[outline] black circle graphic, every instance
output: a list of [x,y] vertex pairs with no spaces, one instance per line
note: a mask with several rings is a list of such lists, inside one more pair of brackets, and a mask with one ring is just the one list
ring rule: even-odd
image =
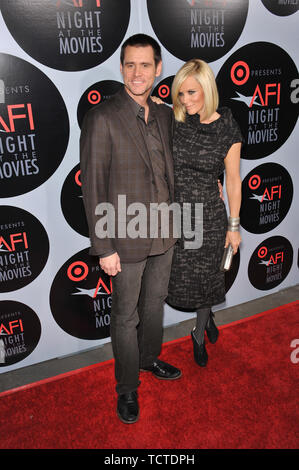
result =
[[130,16],[130,0],[70,0],[46,0],[42,2],[34,0],[2,0],[1,5],[1,11],[5,22],[10,32],[19,45],[32,57],[39,62],[55,69],[66,71],[76,71],[88,69],[97,66],[109,58],[118,48],[126,32]]
[[33,352],[39,342],[41,334],[41,324],[39,319],[35,312],[25,304],[19,302],[7,300],[0,301],[0,367],[5,367],[19,362],[23,360]]
[[248,276],[251,283],[256,289],[263,290],[269,290],[274,288],[280,284],[287,276],[291,268],[293,260],[293,249],[291,243],[285,238],[281,236],[273,236],[260,243],[254,251],[250,259],[248,267]]
[[43,226],[38,219],[28,212],[20,208],[9,206],[0,206],[0,292],[10,292],[21,288],[32,282],[42,271],[47,261],[49,253],[49,241],[48,236]]
[[241,224],[246,230],[252,233],[265,233],[277,227],[287,215],[293,199],[293,185],[291,177],[287,170],[282,166],[276,163],[266,163],[253,169],[244,179],[242,183],[242,202],[240,214]]
[[152,95],[157,97],[164,101],[166,103],[172,106],[172,102],[171,89],[174,76],[169,76],[158,83],[158,84],[154,89],[152,93]]
[[53,316],[58,325],[67,333],[77,338],[91,340],[106,338],[110,336],[110,319],[112,284],[110,278],[100,269],[98,257],[91,257],[88,253],[89,249],[85,249],[74,255],[61,267],[56,275],[51,287],[50,296],[50,305]]
[[272,13],[278,16],[288,16],[293,14],[297,12],[299,8],[299,5],[298,0],[293,1],[289,2],[284,2],[280,0],[262,0],[262,2],[267,9]]
[[274,44],[263,42],[258,42],[246,45],[231,55],[222,67],[217,76],[217,81],[220,97],[220,106],[228,106],[232,111],[236,120],[239,124],[245,141],[242,150],[242,158],[247,159],[256,159],[265,157],[274,152],[283,145],[292,132],[297,121],[299,109],[298,100],[295,96],[294,84],[298,77],[298,72],[295,64],[286,51]]
[[64,182],[61,194],[61,205],[62,211],[66,220],[71,227],[77,232],[83,236],[89,237],[88,226],[84,208],[82,195],[80,175],[81,174],[80,167],[78,163],[68,175]]
[[244,27],[246,21],[248,10],[248,0],[213,0],[213,2],[208,2],[205,0],[147,0],[147,5],[149,17],[153,28],[159,40],[168,51],[176,57],[185,61],[197,57],[209,62],[214,61],[224,56],[234,45],[238,39]]
[[68,144],[69,134],[69,121],[65,104],[58,90],[45,74],[31,64],[19,58],[6,54],[0,53],[0,60],[1,78],[4,84],[4,95],[0,103],[0,197],[11,197],[31,191],[45,182],[56,170],[62,161]]
[[120,82],[111,80],[103,80],[92,85],[84,92],[80,99],[77,110],[77,118],[80,129],[86,112],[94,106],[107,100],[118,91],[124,85]]

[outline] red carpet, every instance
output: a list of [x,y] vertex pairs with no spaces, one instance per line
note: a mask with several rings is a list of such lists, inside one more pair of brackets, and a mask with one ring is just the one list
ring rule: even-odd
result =
[[[136,424],[126,425],[120,422],[115,414],[116,400],[113,367],[113,361],[89,367],[48,380],[0,394],[0,449],[296,449],[299,445],[299,420],[298,399],[299,353],[295,349],[299,347],[299,301],[297,301],[221,328],[218,342],[214,345],[207,343],[209,358],[208,366],[204,369],[197,367],[192,358],[192,343],[189,337],[165,344],[161,358],[182,368],[183,375],[181,379],[170,382],[157,380],[150,374],[142,372],[139,391],[140,419]],[[293,339],[298,339],[297,346],[291,346]]]

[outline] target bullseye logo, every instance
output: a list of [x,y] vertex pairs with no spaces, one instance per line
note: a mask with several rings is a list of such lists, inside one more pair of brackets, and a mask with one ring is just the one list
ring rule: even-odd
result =
[[246,83],[248,79],[250,74],[250,70],[248,65],[246,62],[242,61],[238,61],[232,66],[230,76],[231,74],[231,80],[237,85],[242,85]]
[[101,270],[98,257],[89,255],[89,247],[75,254],[63,264],[57,273],[52,284],[50,294],[50,303],[52,314],[56,322],[64,331],[73,336],[82,339],[92,340],[105,338],[110,336],[110,318],[112,298],[112,282],[110,277]]
[[80,187],[82,187],[82,184],[80,179],[81,171],[82,170],[77,170],[79,171],[76,171],[74,179],[75,179],[75,183]]
[[253,190],[257,189],[260,185],[261,183],[261,179],[259,175],[255,174],[249,178],[248,184],[249,188]]
[[168,86],[164,84],[164,85],[159,86],[158,91],[159,96],[163,99],[164,97],[164,99],[168,97],[170,93],[170,90]]
[[67,270],[67,274],[70,280],[74,281],[75,282],[79,282],[87,277],[89,269],[86,263],[79,261],[75,261],[74,263],[70,264],[70,265]]
[[101,99],[101,95],[99,91],[95,90],[91,90],[88,94],[88,96],[87,98],[90,104],[91,103],[93,105],[100,103]]
[[268,251],[267,247],[263,246],[260,249],[259,247],[258,254],[257,252],[259,258],[264,259],[262,258],[266,258],[264,257],[267,256]]
[[152,95],[157,97],[161,99],[167,104],[172,105],[171,89],[174,76],[169,76],[159,82],[152,92]]

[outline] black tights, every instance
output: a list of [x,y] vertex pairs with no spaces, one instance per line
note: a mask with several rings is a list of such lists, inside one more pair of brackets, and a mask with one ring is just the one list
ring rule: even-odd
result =
[[197,314],[196,325],[194,332],[194,334],[199,344],[202,344],[204,340],[204,334],[206,326],[209,326],[211,307],[206,307],[208,308],[201,308],[197,310]]

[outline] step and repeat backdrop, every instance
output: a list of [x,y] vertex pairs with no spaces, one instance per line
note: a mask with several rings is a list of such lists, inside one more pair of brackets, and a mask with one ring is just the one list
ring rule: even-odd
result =
[[[241,169],[243,198],[241,211],[242,245],[234,259],[232,269],[226,275],[226,301],[214,310],[226,308],[269,294],[298,283],[298,146],[299,77],[297,66],[299,53],[298,0],[2,0],[0,6],[0,324],[0,373],[96,347],[110,341],[111,279],[101,271],[96,258],[89,256],[89,240],[82,200],[79,159],[80,129],[84,115],[92,107],[106,100],[120,88],[122,81],[119,69],[120,47],[125,38],[141,31],[156,38],[161,45],[163,57],[163,72],[155,84],[153,92],[171,106],[170,88],[175,74],[184,61],[194,57],[201,58],[209,63],[217,78],[221,104],[230,107],[241,128],[245,142],[242,152]],[[190,313],[179,311],[165,305],[165,326],[190,318]]]

